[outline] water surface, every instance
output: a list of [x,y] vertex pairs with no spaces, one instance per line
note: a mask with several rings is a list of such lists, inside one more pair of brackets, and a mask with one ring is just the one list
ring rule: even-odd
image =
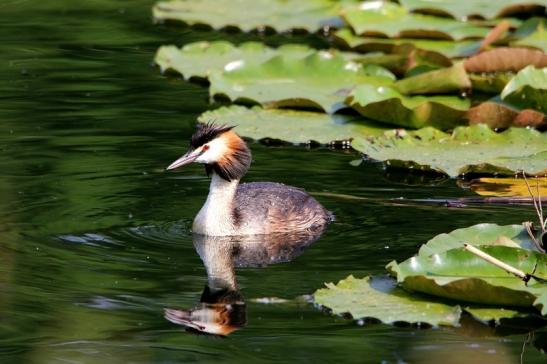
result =
[[[402,260],[415,253],[419,245],[439,233],[485,221],[502,224],[515,223],[535,218],[531,207],[484,206],[459,209],[424,203],[393,204],[389,199],[450,199],[473,194],[457,186],[455,181],[436,176],[409,175],[369,163],[354,168],[348,163],[360,157],[353,151],[251,144],[254,160],[246,181],[277,181],[305,188],[338,216],[323,237],[290,263],[237,270],[237,282],[247,302],[247,325],[223,340],[189,334],[163,317],[164,307],[191,307],[199,301],[207,279],[206,270],[193,246],[190,226],[208,191],[208,179],[199,165],[174,173],[164,173],[163,168],[184,151],[198,115],[210,107],[206,87],[163,76],[152,65],[153,53],[161,44],[182,44],[199,40],[227,39],[236,42],[253,39],[276,45],[293,41],[304,41],[321,48],[327,43],[319,38],[230,34],[154,25],[151,20],[152,0],[23,1],[5,0],[0,5],[0,170],[0,361],[28,363],[87,363],[238,362],[313,361],[317,362],[436,363],[512,363],[518,361],[525,335],[496,336],[489,328],[455,329],[422,329],[372,324],[361,326],[353,321],[331,316],[301,301],[279,304],[256,303],[255,299],[269,297],[291,299],[310,294],[325,283],[353,275],[382,274],[386,263],[393,259]],[[534,347],[526,347],[525,363],[539,363],[545,360]]]

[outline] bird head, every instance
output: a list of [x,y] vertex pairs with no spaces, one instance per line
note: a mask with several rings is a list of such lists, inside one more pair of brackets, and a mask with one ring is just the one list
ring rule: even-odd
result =
[[219,125],[211,123],[205,124],[198,124],[197,130],[192,136],[190,142],[190,147],[186,153],[166,168],[166,170],[172,170],[183,166],[193,162],[204,164],[208,174],[214,172],[224,179],[228,181],[241,178],[247,171],[251,162],[251,153],[245,142],[232,130],[233,126]]

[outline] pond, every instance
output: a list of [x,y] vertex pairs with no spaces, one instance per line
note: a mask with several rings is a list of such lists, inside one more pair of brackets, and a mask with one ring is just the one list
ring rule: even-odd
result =
[[[152,64],[154,52],[161,44],[181,44],[201,40],[226,39],[236,42],[259,39],[273,46],[298,40],[322,48],[328,44],[315,36],[272,36],[223,33],[152,24],[150,9],[154,0],[6,1],[1,3],[0,56],[0,169],[0,362],[61,363],[260,362],[312,361],[316,362],[435,363],[513,363],[519,360],[526,335],[469,324],[456,329],[403,327],[357,322],[325,313],[300,298],[325,285],[351,275],[385,274],[384,266],[393,259],[403,260],[415,253],[419,245],[440,233],[486,221],[505,225],[535,218],[531,206],[482,206],[454,208],[424,199],[442,200],[474,195],[471,191],[459,187],[454,179],[386,169],[380,163],[349,164],[360,156],[351,150],[250,144],[254,162],[245,180],[280,182],[305,188],[337,216],[322,237],[290,261],[263,267],[236,268],[236,281],[246,305],[246,324],[224,339],[190,333],[164,318],[164,307],[191,308],[199,304],[208,276],[190,231],[192,220],[206,197],[209,181],[202,168],[194,165],[175,173],[164,173],[164,168],[184,151],[199,114],[216,106],[210,104],[206,87],[162,75]],[[525,363],[543,363],[545,358],[535,347],[526,346]]]

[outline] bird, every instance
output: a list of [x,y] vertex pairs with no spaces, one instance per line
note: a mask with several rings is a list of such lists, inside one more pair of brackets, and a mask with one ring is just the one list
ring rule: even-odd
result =
[[169,165],[165,170],[173,170],[194,162],[204,164],[206,173],[211,177],[209,193],[205,202],[195,218],[192,227],[193,233],[214,236],[256,235],[321,229],[334,220],[334,215],[326,209],[314,198],[300,188],[289,186],[281,183],[265,182],[239,183],[250,167],[252,158],[250,149],[244,140],[233,131],[234,126],[209,122],[199,123],[196,130],[190,139],[190,146],[186,153]]

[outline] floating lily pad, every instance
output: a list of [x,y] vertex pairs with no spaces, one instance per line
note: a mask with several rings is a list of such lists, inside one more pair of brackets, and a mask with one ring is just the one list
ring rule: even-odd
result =
[[476,53],[480,46],[480,41],[472,40],[464,40],[458,41],[431,39],[407,39],[403,38],[399,39],[362,37],[354,34],[350,29],[345,28],[336,31],[334,34],[335,39],[341,46],[361,52],[381,51],[387,53],[393,53],[395,47],[405,45],[432,52],[438,53],[450,58],[471,56]]
[[525,21],[513,35],[517,39],[509,43],[512,45],[517,46],[522,46],[531,47],[547,52],[547,19],[543,18],[532,18]]
[[253,101],[268,107],[279,107],[284,106],[316,108],[331,113],[346,107],[344,101],[349,90],[358,84],[372,84],[379,85],[392,83],[393,76],[385,77],[387,70],[378,68],[372,69],[367,69],[356,63],[345,60],[342,56],[325,53],[315,53],[303,59],[296,59],[279,56],[260,64],[243,64],[225,71],[212,73],[210,77],[211,86],[210,91],[211,96],[219,94],[224,95],[234,101]]
[[506,85],[501,94],[501,98],[506,102],[522,107],[528,107],[547,113],[547,68],[542,68],[538,69],[532,66],[528,66],[522,70]]
[[357,6],[350,6],[344,9],[343,17],[358,35],[377,35],[390,37],[427,38],[457,40],[468,38],[482,38],[488,34],[488,29],[483,27],[476,26],[471,23],[458,21],[451,19],[425,15],[409,13],[407,9],[393,3],[380,1],[371,1],[362,3]]
[[[543,307],[543,314],[547,314],[547,309],[542,301],[537,301],[540,295],[547,292],[547,284],[532,279],[526,284],[521,279],[461,248],[457,248],[429,255],[420,254],[401,263],[391,262],[387,268],[394,274],[405,289],[456,300],[484,304],[528,307],[534,305],[539,308]],[[524,272],[534,272],[536,276],[547,278],[547,256],[541,253],[525,249],[503,246],[480,246],[482,251]]]
[[488,223],[482,223],[468,227],[454,230],[449,233],[444,233],[436,236],[420,247],[419,255],[428,256],[445,252],[449,250],[462,247],[464,243],[484,246],[488,245],[495,246],[505,246],[526,249],[534,249],[534,244],[523,226],[515,224],[511,225],[500,225]]
[[517,72],[529,65],[540,67],[547,67],[547,55],[542,51],[525,48],[519,48],[501,47],[481,53],[475,56],[469,58],[464,62],[465,68],[468,72],[480,73],[483,72],[503,72],[508,71]]
[[471,108],[466,112],[465,117],[469,122],[470,125],[477,124],[486,124],[494,129],[498,128],[503,129],[514,126],[515,127],[532,127],[541,128],[547,125],[547,119],[546,115],[538,111],[531,109],[527,109],[520,111],[505,104],[493,101],[487,101]]
[[[451,305],[445,301],[440,301],[433,298],[414,293],[410,293],[396,286],[395,282],[384,277],[367,277],[359,279],[351,275],[336,284],[330,283],[326,284],[327,288],[320,289],[315,292],[314,297],[316,303],[328,308],[335,314],[350,314],[354,319],[371,318],[390,324],[403,322],[413,324],[424,323],[434,326],[444,325],[449,326],[458,326],[462,311],[459,305]],[[477,319],[485,322],[523,316],[522,312],[513,309],[486,307],[471,307],[464,308],[467,312]]]
[[495,94],[499,94],[507,84],[515,75],[513,72],[495,72],[493,73],[470,73],[469,78],[471,81],[473,91],[487,93]]
[[[530,193],[524,179],[520,178],[482,178],[473,180],[469,185],[469,188],[474,192],[482,196],[520,197],[530,197]],[[547,178],[538,178],[537,180],[533,179],[528,182],[534,195],[538,196],[538,191],[540,196],[547,196]]]
[[198,121],[203,123],[214,121],[221,124],[236,125],[235,131],[241,136],[257,140],[269,139],[280,140],[296,144],[308,143],[312,141],[322,144],[326,144],[337,141],[345,141],[353,139],[357,136],[362,137],[374,135],[380,135],[387,129],[359,116],[343,115],[331,115],[323,113],[285,109],[263,109],[258,106],[251,108],[235,105],[227,107],[222,107],[216,110],[206,112],[199,116]]
[[374,318],[389,324],[397,322],[418,323],[426,323],[434,326],[443,325],[454,326],[458,324],[461,313],[459,306],[453,306],[442,303],[437,303],[423,297],[412,295],[397,287],[393,282],[385,281],[375,285],[374,280],[369,277],[358,279],[350,276],[335,285],[332,283],[326,284],[327,288],[317,290],[314,295],[316,303],[329,308],[335,314],[342,314],[349,313],[354,319],[365,318]]
[[177,0],[168,2],[158,2],[153,9],[153,16],[156,21],[174,20],[183,22],[190,25],[207,25],[215,29],[234,27],[238,28],[245,32],[257,29],[271,28],[281,32],[298,29],[314,32],[328,26],[340,26],[341,22],[337,15],[340,7],[338,3],[327,0],[309,0],[305,1],[291,0],[202,0],[198,1],[190,0]]
[[294,44],[284,45],[276,49],[265,46],[263,43],[255,42],[249,42],[236,46],[229,42],[225,41],[210,42],[204,41],[202,42],[190,43],[181,48],[174,46],[163,46],[158,49],[155,58],[155,63],[158,64],[163,72],[167,70],[179,72],[186,80],[192,77],[207,78],[211,72],[224,70],[226,66],[231,67],[235,67],[240,64],[248,62],[260,63],[269,59],[277,55],[283,55],[290,58],[303,58],[316,51],[308,46]]
[[416,128],[427,126],[433,126],[443,129],[451,128],[462,123],[462,117],[469,106],[469,100],[460,98],[456,96],[405,96],[391,86],[375,86],[365,84],[357,87],[350,93],[346,102],[361,114],[371,119],[405,127]]
[[416,94],[434,94],[456,92],[472,88],[471,87],[471,81],[470,81],[462,63],[460,62],[451,67],[423,73],[397,81],[394,85],[396,89],[405,94],[411,95]]
[[470,16],[477,16],[488,19],[490,18],[514,15],[525,13],[532,13],[545,11],[545,3],[541,1],[503,0],[475,0],[471,1],[451,0],[400,0],[400,3],[409,10],[427,13],[452,16],[458,19],[464,19]]
[[381,161],[388,161],[392,164],[404,166],[417,166],[445,173],[452,177],[471,172],[508,174],[512,175],[516,172],[521,170],[530,175],[541,175],[547,173],[547,135],[532,129],[512,128],[500,133],[493,132],[487,125],[480,124],[471,127],[457,127],[451,135],[432,128],[426,128],[406,133],[394,132],[386,132],[383,136],[375,138],[355,138],[352,143],[353,147],[372,158]]

